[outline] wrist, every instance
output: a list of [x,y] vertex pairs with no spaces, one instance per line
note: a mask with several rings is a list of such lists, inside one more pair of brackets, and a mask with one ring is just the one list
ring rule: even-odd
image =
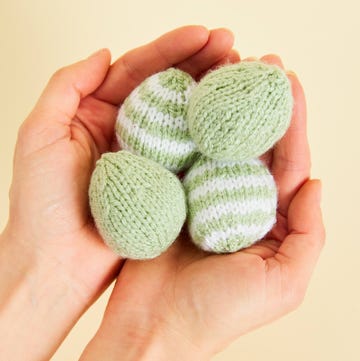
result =
[[128,312],[124,309],[122,312],[127,320],[116,320],[116,324],[103,323],[96,335],[86,348],[79,361],[95,361],[101,359],[105,359],[108,361],[115,361],[119,360],[128,361],[166,361],[170,360],[175,361],[191,360],[204,361],[210,360],[211,356],[207,351],[200,348],[184,335],[178,331],[161,322],[157,322],[153,317],[143,317],[137,321],[136,318],[130,316],[133,312]]
[[25,248],[21,246],[11,230],[10,230],[8,225],[0,235],[0,282],[1,286],[0,291],[0,310],[4,310],[4,305],[12,299],[19,286],[24,283],[27,276],[35,266],[35,262],[32,254]]
[[35,248],[32,248],[33,243],[24,236],[7,227],[0,236],[0,326],[1,354],[4,359],[11,360],[30,360],[49,359],[68,332],[70,327],[75,323],[79,312],[79,304],[71,287],[71,283],[66,280],[59,267],[39,255]]

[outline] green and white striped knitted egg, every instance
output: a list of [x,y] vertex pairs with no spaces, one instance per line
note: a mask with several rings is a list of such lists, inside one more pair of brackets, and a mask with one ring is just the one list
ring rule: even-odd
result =
[[144,80],[125,100],[119,111],[115,128],[118,142],[121,148],[153,160],[176,173],[190,166],[196,156],[196,147],[189,134],[187,123],[185,119],[187,111],[190,95],[196,83],[189,74],[174,68],[169,69],[153,75]]
[[200,157],[188,171],[184,179],[184,184],[188,205],[188,228],[193,241],[201,249],[218,253],[225,253],[234,252],[251,245],[271,230],[276,221],[277,189],[273,178],[266,166],[258,158],[244,161],[219,161],[204,157]]

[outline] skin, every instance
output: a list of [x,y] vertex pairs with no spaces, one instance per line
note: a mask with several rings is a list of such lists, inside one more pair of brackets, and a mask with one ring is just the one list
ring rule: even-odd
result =
[[[117,281],[99,330],[82,355],[82,360],[122,360],[169,359],[170,354],[182,359],[194,358],[207,359],[237,337],[294,309],[301,302],[324,241],[320,207],[320,181],[309,180],[310,159],[306,136],[306,114],[304,94],[296,75],[288,73],[296,103],[291,126],[285,137],[264,157],[272,171],[279,187],[279,206],[278,223],[267,239],[250,248],[232,255],[210,255],[194,248],[185,231],[168,251],[156,259],[144,262],[121,260],[103,245],[89,212],[87,191],[91,174],[96,161],[103,152],[116,150],[113,129],[118,107],[135,86],[150,75],[172,66],[185,70],[198,79],[212,67],[240,60],[236,51],[232,50],[233,36],[227,29],[208,30],[200,26],[188,26],[173,31],[148,44],[128,52],[112,64],[107,48],[89,58],[58,70],[52,77],[34,108],[20,128],[14,158],[14,171],[10,194],[9,221],[0,238],[0,325],[1,351],[6,360],[48,360],[78,319],[118,274]],[[262,61],[273,63],[281,61],[276,55],[267,55]]]

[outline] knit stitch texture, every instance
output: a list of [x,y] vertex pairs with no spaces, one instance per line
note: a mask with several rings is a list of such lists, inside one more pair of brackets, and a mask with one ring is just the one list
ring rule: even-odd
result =
[[202,154],[214,159],[235,160],[243,160],[258,157],[272,147],[284,134],[290,124],[293,102],[290,83],[284,71],[277,66],[265,64],[260,62],[243,62],[236,64],[223,66],[205,76],[194,90],[190,100],[188,112],[188,124],[190,133]]
[[167,249],[177,237],[183,225],[186,215],[186,204],[184,192],[181,182],[174,174],[153,161],[130,153],[126,151],[120,151],[116,153],[106,153],[98,160],[90,182],[89,197],[91,210],[97,227],[106,244],[119,255],[125,258],[140,259],[154,258]]
[[273,226],[276,220],[277,192],[274,180],[267,168],[260,160],[256,159],[241,161],[219,161],[204,157],[200,157],[190,169],[183,180],[188,204],[188,228],[193,241],[201,249],[218,253],[234,252],[251,245],[262,238]]
[[115,128],[118,141],[122,149],[128,150],[138,155],[144,156],[157,162],[173,172],[178,172],[190,166],[196,155],[196,147],[189,134],[187,123],[185,119],[190,95],[196,83],[190,75],[178,69],[170,68],[162,72],[153,75],[144,80],[126,99],[119,111]]

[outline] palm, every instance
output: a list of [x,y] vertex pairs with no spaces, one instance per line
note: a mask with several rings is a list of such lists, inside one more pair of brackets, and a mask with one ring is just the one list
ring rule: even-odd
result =
[[[215,351],[220,349],[227,343],[241,334],[286,312],[284,308],[279,306],[277,300],[282,291],[282,279],[280,279],[280,264],[274,257],[281,242],[265,240],[252,247],[231,255],[210,255],[198,249],[191,243],[187,232],[183,232],[175,244],[164,254],[157,259],[148,262],[126,261],[120,274],[113,296],[113,309],[121,310],[133,307],[133,301],[140,297],[142,301],[141,308],[151,308],[151,319],[170,324],[170,329],[179,327],[179,331],[189,336],[198,345],[203,346],[211,344]],[[287,295],[282,295],[285,304]],[[149,306],[155,303],[157,308]],[[126,305],[122,304],[126,297]],[[168,315],[172,315],[169,322]]]

